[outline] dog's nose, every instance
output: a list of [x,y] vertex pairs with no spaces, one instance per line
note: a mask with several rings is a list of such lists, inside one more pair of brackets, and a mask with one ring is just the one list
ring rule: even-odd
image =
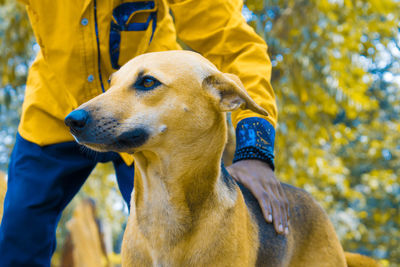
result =
[[64,121],[67,126],[70,127],[71,130],[77,132],[81,132],[85,127],[89,118],[89,113],[86,111],[82,109],[72,111],[70,114],[68,114]]

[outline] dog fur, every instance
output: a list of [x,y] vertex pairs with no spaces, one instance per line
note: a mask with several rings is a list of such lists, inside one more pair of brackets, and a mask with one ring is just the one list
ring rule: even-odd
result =
[[[344,252],[332,225],[324,211],[307,192],[283,183],[283,188],[289,201],[291,216],[288,235],[276,235],[273,225],[266,222],[256,200],[248,190],[233,180],[221,164],[222,153],[227,140],[226,112],[243,107],[267,116],[266,111],[257,105],[246,92],[238,77],[220,72],[214,65],[197,53],[185,51],[171,51],[145,54],[134,58],[112,75],[110,90],[82,105],[78,110],[85,110],[89,117],[84,128],[77,131],[71,129],[77,141],[95,150],[125,152],[133,154],[135,161],[135,179],[131,205],[131,210],[123,240],[122,266],[297,266],[301,267],[326,266],[338,267],[347,265]],[[148,90],[143,85],[143,77],[154,77],[159,83],[147,80],[147,85],[158,85]]]

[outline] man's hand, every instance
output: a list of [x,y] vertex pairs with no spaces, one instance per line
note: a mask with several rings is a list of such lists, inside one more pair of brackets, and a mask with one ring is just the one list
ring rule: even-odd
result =
[[269,223],[273,222],[276,232],[280,234],[288,234],[289,206],[288,201],[280,183],[275,176],[274,172],[267,163],[254,159],[247,160],[242,160],[235,163],[228,167],[227,169],[231,176],[249,189],[253,194],[259,203],[265,218]]

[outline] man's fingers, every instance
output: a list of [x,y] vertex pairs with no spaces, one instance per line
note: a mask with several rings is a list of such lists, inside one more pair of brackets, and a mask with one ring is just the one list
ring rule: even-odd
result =
[[261,200],[260,204],[264,217],[268,223],[272,223],[273,221],[272,213],[272,209],[270,201],[269,202],[268,197],[264,191],[264,194],[261,195]]
[[288,227],[289,213],[288,209],[289,205],[285,194],[274,174],[267,164],[254,160],[247,160],[245,161],[240,161],[227,168],[228,171],[233,178],[240,182],[250,190],[259,203],[261,210],[266,221],[274,224],[275,231],[279,234],[287,234],[289,230]]
[[272,204],[272,210],[274,227],[276,231],[280,234],[283,234],[284,232],[284,227],[282,223],[282,217],[279,200],[274,196],[271,202]]
[[287,214],[286,209],[283,203],[283,200],[281,200],[280,203],[281,219],[282,229],[283,227],[282,232],[285,233],[287,226],[288,228],[287,221]]
[[270,185],[271,190],[273,193],[276,200],[275,201],[276,205],[275,205],[277,210],[279,210],[279,217],[275,218],[274,216],[274,221],[275,219],[277,220],[278,228],[278,233],[283,234],[287,234],[289,229],[288,228],[288,215],[287,217],[288,211],[287,213],[288,207],[288,202],[284,193],[280,185],[281,184]]
[[281,208],[282,217],[284,230],[285,234],[288,234],[289,229],[288,226],[288,222],[290,218],[289,209],[289,203],[287,199],[286,195],[279,183],[279,185],[278,184],[277,189],[279,193]]
[[277,228],[278,233],[283,234],[287,234],[288,232],[288,203],[287,199],[279,182],[277,183],[270,183],[266,188],[270,190],[272,197],[276,200],[273,202],[277,203],[273,206],[278,210],[279,210],[279,217],[273,217],[274,221],[277,220],[275,226],[277,223],[278,227],[278,230]]
[[282,186],[280,184],[276,187],[278,187],[278,190],[280,194],[281,200],[282,198],[282,202],[284,206],[285,212],[287,215],[287,220],[291,219],[290,218],[290,214],[289,203],[285,193],[283,190]]
[[[274,219],[271,202],[268,193],[261,187],[263,186],[252,186],[251,183],[249,184],[245,184],[245,185],[251,192],[257,200],[259,204],[265,219],[268,223],[272,223]],[[256,188],[260,188],[261,189],[253,190]],[[238,180],[235,176],[234,178]]]
[[272,183],[268,184],[263,184],[261,193],[257,194],[259,192],[254,192],[256,197],[260,203],[260,198],[262,205],[260,205],[263,211],[264,216],[267,222],[271,223],[271,218],[275,229],[278,234],[284,234],[287,226],[287,219],[285,210],[283,204],[283,200],[279,193],[279,185]]

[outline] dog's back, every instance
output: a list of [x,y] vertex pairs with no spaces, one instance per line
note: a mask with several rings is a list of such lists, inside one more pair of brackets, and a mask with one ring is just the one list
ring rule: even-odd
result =
[[258,249],[256,266],[280,266],[311,267],[329,266],[336,267],[340,266],[363,267],[380,267],[379,263],[371,258],[357,254],[344,252],[334,229],[327,215],[320,205],[306,191],[287,184],[282,183],[283,189],[289,201],[290,211],[290,233],[286,236],[277,234],[274,228],[273,224],[266,222],[258,202],[251,192],[243,185],[235,181],[223,167],[223,174],[225,182],[231,184],[231,186],[238,185],[242,193],[247,206],[253,220],[258,227]]
[[[343,250],[337,237],[333,227],[326,214],[314,199],[304,190],[286,184],[282,184],[285,193],[289,201],[290,209],[290,232],[286,236],[277,234],[272,224],[266,222],[258,202],[249,190],[241,184],[237,183],[244,197],[247,206],[253,219],[258,227],[258,242],[259,242],[256,266],[305,266],[309,267],[318,266],[347,266]],[[226,181],[233,182],[233,180],[226,171],[223,171]]]

